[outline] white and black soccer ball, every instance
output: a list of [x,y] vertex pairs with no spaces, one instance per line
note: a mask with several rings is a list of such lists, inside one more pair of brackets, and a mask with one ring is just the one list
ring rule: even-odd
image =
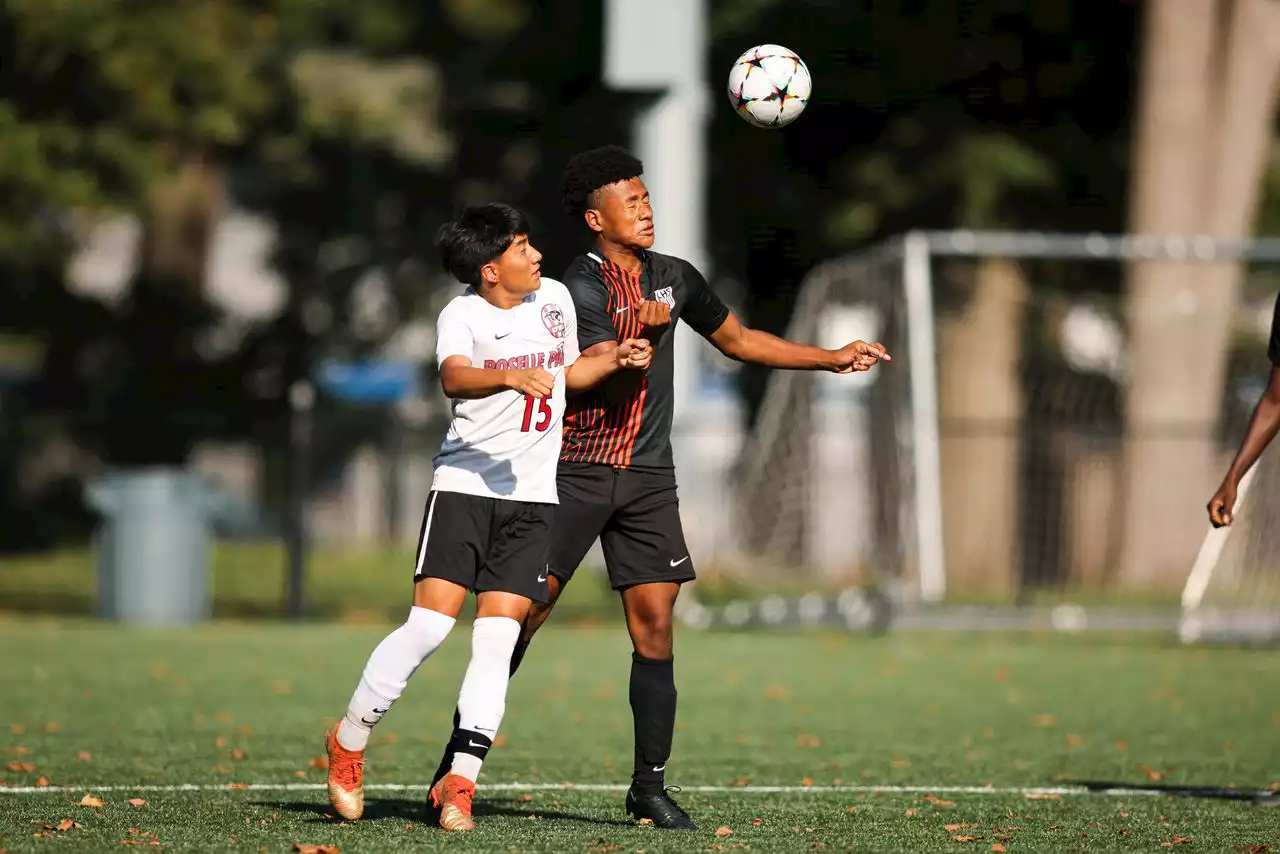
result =
[[749,48],[735,62],[728,76],[728,96],[737,114],[750,124],[764,128],[778,128],[788,125],[801,115],[809,100],[812,89],[811,74],[801,58],[793,51],[779,45],[766,44]]

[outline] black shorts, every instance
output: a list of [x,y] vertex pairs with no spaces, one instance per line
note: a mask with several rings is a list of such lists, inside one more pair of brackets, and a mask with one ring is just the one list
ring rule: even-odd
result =
[[547,572],[551,527],[555,508],[553,504],[523,502],[451,492],[432,491],[428,497],[418,547],[414,580],[438,578],[453,582],[477,593],[492,591],[513,593],[544,603],[548,597]]
[[674,472],[645,472],[597,464],[560,462],[556,481],[560,502],[556,511],[551,539],[550,572],[567,583],[597,538],[601,541],[610,582],[615,590],[651,582],[683,582],[695,579],[694,567],[683,535]]

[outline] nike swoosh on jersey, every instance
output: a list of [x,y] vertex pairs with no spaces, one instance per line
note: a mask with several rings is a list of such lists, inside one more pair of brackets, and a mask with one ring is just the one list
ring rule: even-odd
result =
[[687,555],[679,560],[670,560],[670,567],[676,567],[683,563],[689,559],[689,555]]

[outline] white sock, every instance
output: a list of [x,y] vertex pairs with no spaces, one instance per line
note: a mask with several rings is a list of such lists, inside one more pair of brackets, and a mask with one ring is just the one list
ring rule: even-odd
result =
[[511,657],[522,627],[518,621],[505,617],[485,617],[474,620],[471,658],[461,687],[458,704],[459,726],[454,735],[457,749],[450,771],[475,782],[504,715]]
[[416,670],[443,642],[456,622],[453,618],[432,610],[414,606],[411,610],[406,622],[386,637],[371,654],[338,731],[337,740],[347,750],[364,750],[372,729],[403,692],[408,681]]

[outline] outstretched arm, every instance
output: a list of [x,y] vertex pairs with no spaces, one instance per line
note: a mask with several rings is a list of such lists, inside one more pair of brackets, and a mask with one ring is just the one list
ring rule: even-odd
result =
[[892,360],[882,345],[855,341],[838,350],[831,350],[792,342],[769,333],[743,326],[734,314],[729,313],[724,322],[707,338],[719,351],[731,359],[777,368],[800,370],[823,370],[841,373],[868,370],[881,360]]
[[1207,505],[1211,524],[1215,527],[1231,525],[1238,486],[1241,480],[1258,459],[1280,429],[1280,366],[1273,366],[1267,387],[1255,408],[1240,447],[1219,488]]
[[567,393],[579,393],[591,388],[618,370],[627,369],[647,370],[651,361],[652,351],[649,340],[639,339],[628,339],[620,343],[606,342],[596,345],[577,358],[567,370],[565,376]]

